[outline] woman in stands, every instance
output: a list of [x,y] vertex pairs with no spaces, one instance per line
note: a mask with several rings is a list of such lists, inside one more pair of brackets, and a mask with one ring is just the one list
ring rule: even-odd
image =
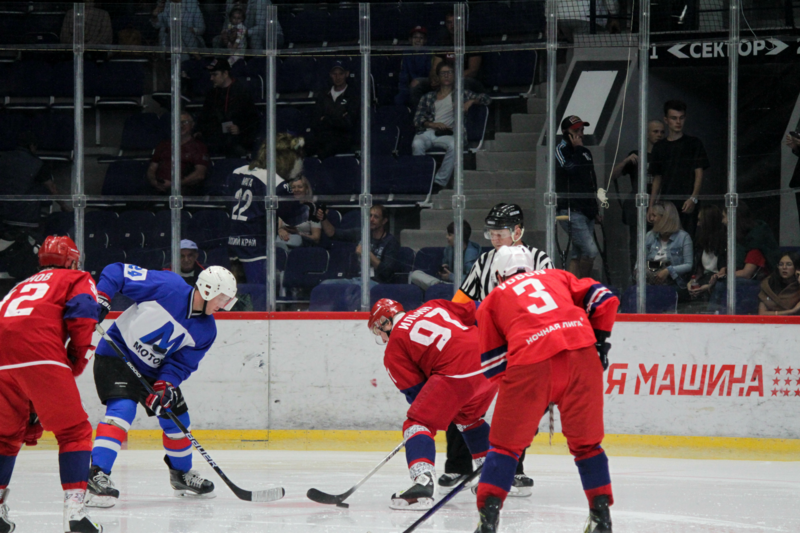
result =
[[713,288],[719,279],[719,272],[727,267],[727,230],[723,220],[723,213],[717,205],[710,204],[703,207],[698,216],[698,223],[695,244],[695,255],[694,259],[696,284],[688,287],[690,295],[694,301],[708,301]]
[[321,223],[316,217],[317,210],[313,201],[313,190],[306,176],[301,176],[288,184],[289,189],[297,202],[291,202],[281,208],[278,219],[278,237],[275,245],[287,249],[305,245],[317,245],[321,237]]
[[783,253],[778,263],[777,268],[773,274],[763,280],[761,284],[761,291],[758,296],[759,300],[759,314],[778,316],[795,315],[800,312],[800,272],[798,268],[800,264],[800,254],[793,252]]
[[[740,279],[761,280],[765,278],[776,268],[780,252],[778,244],[769,226],[762,220],[757,220],[744,202],[740,202],[736,212],[736,266],[735,277]],[[727,227],[728,221],[727,212],[723,212],[723,222]],[[720,277],[724,276],[724,270]]]
[[654,203],[654,211],[655,215],[653,229],[647,233],[645,242],[647,262],[647,283],[654,285],[674,285],[678,290],[679,300],[684,301],[689,299],[687,284],[688,278],[692,270],[693,260],[693,247],[692,240],[688,233],[682,229],[678,212],[672,201]]

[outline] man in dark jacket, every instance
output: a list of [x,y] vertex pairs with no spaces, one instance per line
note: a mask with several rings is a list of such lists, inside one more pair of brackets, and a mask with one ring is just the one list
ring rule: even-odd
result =
[[[563,138],[556,148],[556,191],[558,195],[558,216],[568,216],[567,220],[561,219],[560,223],[571,239],[570,261],[568,271],[580,278],[590,276],[596,257],[599,253],[594,237],[594,223],[601,220],[596,198],[597,192],[597,182],[591,152],[583,146],[584,127],[591,125],[576,116],[568,116],[561,123]],[[592,195],[585,198],[573,198],[561,196],[573,194]]]
[[342,61],[336,61],[330,71],[332,85],[329,91],[322,93],[316,100],[312,114],[311,135],[308,145],[307,154],[323,159],[338,154],[352,152],[354,144],[357,142],[360,123],[360,103],[358,87],[348,85],[349,72]]
[[204,143],[208,146],[210,153],[224,155],[228,157],[242,157],[252,150],[258,122],[256,109],[249,90],[244,84],[230,76],[231,67],[226,59],[217,59],[209,68],[213,88],[207,93],[198,126]]

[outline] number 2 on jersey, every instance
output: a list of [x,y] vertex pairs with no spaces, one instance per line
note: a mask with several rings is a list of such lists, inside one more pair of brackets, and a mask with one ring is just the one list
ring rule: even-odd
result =
[[557,304],[550,294],[546,291],[544,286],[541,281],[535,278],[528,278],[513,287],[514,292],[519,296],[526,292],[526,287],[531,287],[535,290],[527,294],[531,298],[542,300],[542,305],[533,304],[527,307],[528,312],[535,314],[543,314],[547,312],[558,308]]
[[[4,305],[13,294],[22,294],[12,299],[8,305],[3,316],[6,317],[29,316],[33,311],[32,307],[20,309],[19,305],[27,301],[32,301],[42,299],[46,294],[50,286],[46,283],[31,283],[22,287],[18,292],[13,291],[6,296],[0,304],[0,309]],[[33,294],[23,294],[24,293],[29,293],[33,290]]]
[[[238,189],[234,196],[237,202],[232,211],[231,219],[241,221],[243,222],[248,220],[248,217],[243,214],[245,213],[252,203],[253,195],[252,191],[248,189]],[[241,201],[245,201],[244,205],[240,207]]]
[[[420,320],[415,324],[410,333],[409,336],[412,341],[425,346],[429,346],[438,340],[436,347],[441,351],[452,336],[452,332],[449,328],[440,326],[432,322],[425,320]],[[447,311],[441,308],[437,308],[423,316],[430,318],[438,315],[445,321],[463,330],[469,329],[456,320],[452,319]]]

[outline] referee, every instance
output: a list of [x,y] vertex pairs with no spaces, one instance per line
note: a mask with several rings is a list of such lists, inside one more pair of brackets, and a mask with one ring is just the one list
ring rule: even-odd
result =
[[[525,246],[529,248],[534,258],[534,268],[538,270],[555,268],[552,262],[545,252],[528,245],[522,241],[524,230],[524,219],[522,209],[516,204],[499,203],[491,209],[485,220],[485,237],[490,241],[495,249],[482,254],[475,263],[452,300],[461,303],[472,301],[483,301],[497,284],[490,271],[496,250],[503,246]],[[452,423],[446,432],[447,442],[447,460],[445,466],[445,473],[438,479],[439,489],[451,490],[473,471],[472,457],[456,426]],[[508,496],[529,496],[534,481],[524,474],[523,465],[525,455],[524,451],[518,463],[513,485]]]

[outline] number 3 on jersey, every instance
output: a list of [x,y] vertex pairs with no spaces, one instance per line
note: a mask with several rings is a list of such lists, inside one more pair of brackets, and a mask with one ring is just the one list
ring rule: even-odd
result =
[[544,286],[541,281],[535,278],[528,278],[513,287],[514,292],[519,296],[526,292],[526,287],[532,287],[535,291],[528,293],[528,296],[542,301],[542,305],[533,304],[527,307],[528,312],[535,314],[542,314],[558,308],[557,304],[550,294],[546,291]]
[[[243,214],[245,213],[252,203],[253,195],[252,191],[248,189],[238,189],[234,196],[237,202],[232,211],[231,219],[241,221],[243,222],[248,220],[248,217]],[[242,201],[244,201],[244,206],[240,205]]]
[[[426,320],[421,320],[415,323],[408,337],[413,341],[424,346],[429,346],[438,340],[436,348],[441,351],[450,339],[452,335],[451,329]],[[469,329],[456,320],[452,319],[445,309],[437,308],[423,316],[430,318],[439,315],[444,321],[457,327],[465,331]]]

